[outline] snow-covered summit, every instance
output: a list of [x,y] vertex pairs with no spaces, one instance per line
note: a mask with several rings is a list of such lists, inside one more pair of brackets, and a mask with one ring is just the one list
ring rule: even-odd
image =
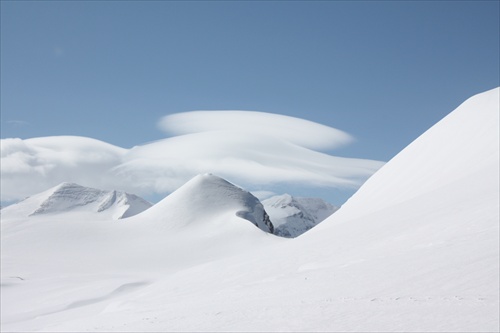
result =
[[193,178],[174,192],[145,212],[140,217],[149,220],[163,220],[170,228],[182,227],[204,222],[210,220],[225,221],[224,216],[236,216],[249,221],[262,230],[269,233],[273,233],[274,227],[269,218],[260,201],[250,193],[217,176],[208,173],[198,175]]
[[[376,173],[333,215],[315,228],[298,239],[303,242],[301,246],[327,247],[335,243],[337,255],[344,260],[355,263],[358,271],[368,272],[365,280],[358,280],[359,285],[370,285],[370,292],[374,293],[389,290],[402,294],[407,293],[445,295],[452,292],[456,295],[490,295],[497,305],[493,313],[498,313],[499,287],[499,214],[500,210],[499,147],[499,117],[500,89],[496,88],[470,98],[410,144]],[[498,327],[498,315],[487,318]]]
[[330,204],[319,198],[312,198],[294,197],[288,194],[285,194],[272,197],[262,201],[264,207],[275,227],[274,233],[279,236],[286,237],[296,237],[312,228],[335,212],[339,208]]
[[[368,215],[384,208],[397,205],[435,192],[441,189],[452,186],[456,183],[464,183],[467,179],[471,179],[478,184],[482,181],[488,182],[492,191],[498,195],[499,135],[499,118],[500,88],[496,88],[469,98],[453,111],[411,143],[399,153],[370,178],[366,182],[342,207],[335,215],[336,219],[345,214],[352,218],[363,215]],[[459,193],[452,193],[455,198]]]
[[52,188],[40,193],[27,198],[20,202],[2,209],[2,217],[20,217],[35,216],[47,214],[59,214],[79,211],[77,212],[96,214],[103,218],[121,219],[135,215],[151,207],[150,203],[135,195],[118,191],[106,191],[98,189],[86,187],[73,183],[64,182]]

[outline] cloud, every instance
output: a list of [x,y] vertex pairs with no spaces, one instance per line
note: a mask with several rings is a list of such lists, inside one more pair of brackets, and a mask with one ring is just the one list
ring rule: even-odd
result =
[[254,135],[261,135],[272,136],[282,139],[299,146],[317,150],[325,150],[335,148],[349,143],[354,140],[350,135],[340,130],[307,120],[283,115],[253,111],[228,111],[194,111],[174,114],[163,117],[159,123],[159,127],[167,133],[177,135],[226,130],[233,131],[250,133]]
[[50,137],[36,138],[24,140],[20,139],[2,139],[0,143],[1,152],[0,187],[2,201],[9,201],[23,198],[41,191],[65,181],[77,182],[83,185],[105,188],[117,186],[115,176],[108,174],[109,170],[121,162],[122,157],[126,150],[100,141],[88,138],[68,136]]
[[[123,190],[141,195],[156,193],[166,194],[176,189],[196,174],[212,172],[250,190],[273,190],[274,185],[292,184],[297,186],[336,188],[357,188],[384,163],[377,161],[332,156],[310,148],[324,149],[345,144],[352,139],[348,134],[326,126],[295,118],[258,112],[248,112],[208,111],[173,115],[162,118],[160,126],[171,133],[180,135],[127,149],[117,147],[95,139],[81,137],[63,136],[26,139],[1,139],[1,188],[2,201],[24,198],[66,181],[97,188]],[[247,126],[242,126],[239,122],[244,122]]]
[[170,191],[176,188],[196,174],[210,172],[247,186],[256,185],[261,186],[287,182],[311,186],[353,188],[357,187],[381,166],[382,162],[359,159],[336,157],[302,147],[276,137],[246,132],[225,130],[197,133],[179,136],[132,148],[124,157],[124,162],[113,170],[127,182],[133,182],[145,188],[154,187],[156,191]]

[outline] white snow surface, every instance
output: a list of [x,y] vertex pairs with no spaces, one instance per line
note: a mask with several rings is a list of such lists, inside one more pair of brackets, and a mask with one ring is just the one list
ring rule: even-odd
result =
[[206,190],[212,195],[190,199],[197,191],[205,192],[204,186],[193,186],[199,179],[150,210],[119,222],[109,222],[39,216],[22,220],[2,219],[1,247],[2,251],[1,331],[292,331],[499,332],[499,322],[499,88],[471,98],[417,139],[378,172],[338,211],[311,230],[296,238],[286,239],[266,233],[236,214],[247,206],[233,190],[221,210],[210,203],[222,203],[225,191]]
[[[213,174],[199,174],[173,193],[136,218],[143,220],[156,221],[156,223],[164,223],[164,227],[179,229],[189,227],[193,224],[202,223],[202,228],[211,227],[207,221],[213,221],[217,224],[226,222],[226,215],[234,213],[235,216],[249,221],[263,231],[273,233],[273,227],[260,201],[250,193]],[[227,219],[227,223],[234,223],[232,218]]]
[[330,204],[319,198],[312,198],[294,197],[288,194],[284,194],[271,197],[262,201],[262,203],[274,226],[274,234],[279,236],[292,238],[297,237],[312,228],[335,212],[339,208]]
[[117,220],[135,215],[150,208],[152,204],[136,195],[113,190],[107,191],[86,187],[72,183],[63,183],[43,192],[27,198],[15,204],[8,206],[1,210],[2,219],[20,218],[24,218],[32,216],[72,213],[79,212],[82,216],[86,214],[88,218],[99,219],[110,219]]

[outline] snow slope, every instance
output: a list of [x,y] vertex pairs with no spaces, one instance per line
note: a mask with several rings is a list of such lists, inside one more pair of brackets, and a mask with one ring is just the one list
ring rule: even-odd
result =
[[249,193],[216,176],[201,175],[196,177],[153,207],[140,214],[121,220],[119,224],[112,221],[90,219],[78,212],[70,214],[43,214],[23,219],[2,217],[1,231],[2,279],[2,330],[53,330],[53,316],[69,316],[81,310],[87,312],[88,307],[99,306],[122,297],[133,297],[132,293],[194,267],[202,267],[220,259],[240,255],[280,241],[272,232],[272,226],[260,202]]
[[264,207],[275,227],[274,234],[284,237],[296,237],[309,230],[335,212],[338,208],[326,202],[319,198],[312,198],[292,197],[289,193],[272,197],[262,201]]
[[498,185],[495,180],[499,173],[492,173],[498,165],[499,157],[499,88],[497,88],[470,98],[407,147],[391,160],[389,165],[383,167],[363,185],[363,190],[358,192],[343,206],[342,214],[348,214],[351,218],[355,216],[367,215],[378,210],[410,200],[471,177],[479,182],[484,178],[488,178],[491,186]]
[[[247,207],[234,192],[198,179],[154,209],[116,223],[57,219],[39,216],[39,220],[2,221],[2,331],[338,331],[499,332],[499,128],[499,88],[471,98],[417,139],[379,171],[338,211],[314,228],[295,239],[279,238],[264,232],[236,214]],[[220,210],[209,203],[224,203],[226,208]],[[197,192],[208,194],[193,199]]]
[[[186,227],[193,223],[204,223],[203,227],[207,226],[206,222],[200,221],[200,216],[205,220],[224,220],[224,218],[216,218],[220,215],[223,215],[229,212],[243,219],[247,220],[265,232],[273,233],[274,228],[267,214],[259,200],[250,193],[236,186],[221,178],[211,174],[200,174],[192,179],[173,193],[142,214],[138,218],[151,221],[164,221],[169,228],[181,228]],[[228,223],[233,222],[228,219]]]
[[117,191],[106,191],[82,186],[72,183],[63,183],[43,192],[27,198],[19,203],[7,207],[1,210],[2,219],[16,218],[25,218],[31,216],[36,216],[46,214],[62,214],[76,211],[85,214],[89,214],[88,218],[101,219],[121,219],[135,215],[151,207],[150,203],[135,195]]

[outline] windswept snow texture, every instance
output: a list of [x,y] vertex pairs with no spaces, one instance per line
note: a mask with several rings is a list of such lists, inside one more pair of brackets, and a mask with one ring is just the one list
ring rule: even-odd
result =
[[22,219],[1,219],[1,330],[6,331],[304,331],[487,332],[499,332],[499,200],[499,88],[471,98],[426,132],[385,165],[339,210],[311,230],[293,239],[277,237],[256,227],[253,223],[238,216],[248,216],[265,221],[265,214],[252,206],[253,201],[241,190],[214,176],[204,175],[197,177],[150,209],[119,223],[43,215]]
[[312,228],[335,212],[338,208],[318,198],[309,198],[293,197],[287,194],[270,197],[262,202],[274,225],[274,234],[279,236],[291,238],[297,237]]
[[135,195],[117,191],[105,191],[81,186],[77,184],[69,183],[63,183],[55,187],[26,199],[16,204],[7,207],[1,211],[3,220],[15,217],[20,218],[49,214],[59,214],[79,212],[83,214],[92,214],[88,216],[99,219],[120,219],[132,216],[144,211],[152,206],[152,204]]

